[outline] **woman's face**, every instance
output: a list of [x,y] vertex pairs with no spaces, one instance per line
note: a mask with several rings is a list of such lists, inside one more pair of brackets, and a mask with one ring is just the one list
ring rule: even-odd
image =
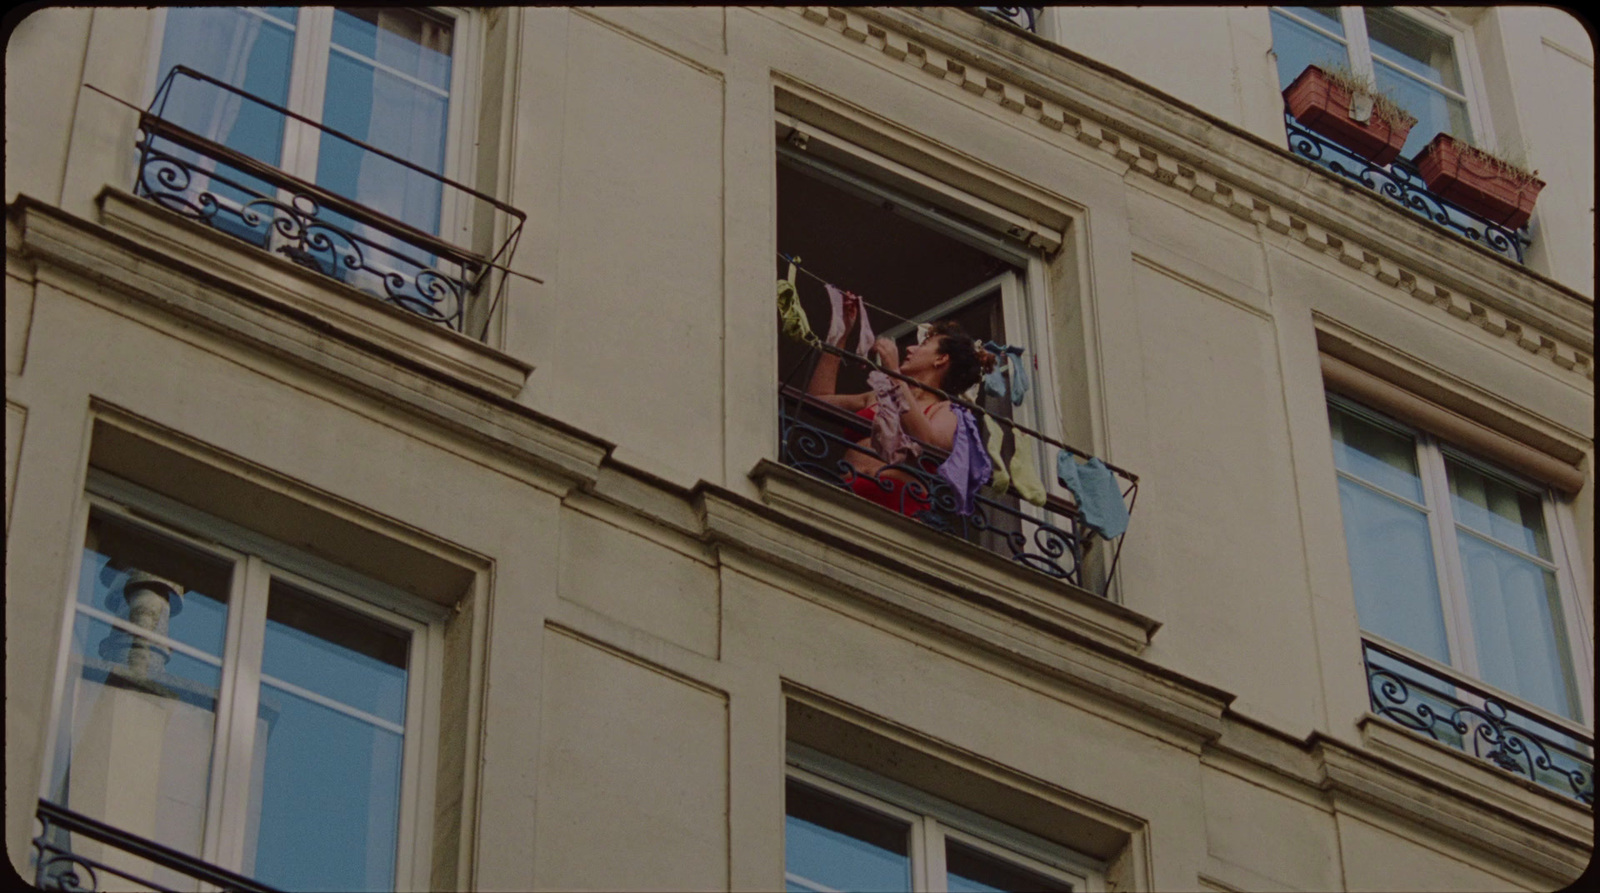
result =
[[935,369],[942,371],[948,361],[941,352],[943,335],[934,335],[919,344],[912,345],[906,348],[900,371],[905,374],[910,375],[926,370]]

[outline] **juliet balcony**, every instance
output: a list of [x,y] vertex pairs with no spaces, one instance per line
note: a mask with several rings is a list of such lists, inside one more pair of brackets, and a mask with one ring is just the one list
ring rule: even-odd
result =
[[46,800],[39,800],[36,816],[40,831],[33,840],[34,886],[42,891],[92,891],[133,889],[163,891],[195,890],[202,884],[218,889],[254,893],[275,893],[275,889],[187,854],[97,820]]
[[1337,142],[1304,127],[1286,109],[1285,118],[1289,148],[1294,156],[1361,186],[1455,235],[1518,263],[1524,263],[1525,251],[1531,243],[1530,227],[1511,228],[1491,221],[1430,190],[1414,160],[1398,158],[1387,164],[1376,164]]
[[502,296],[526,215],[508,205],[411,160],[331,128],[201,72],[179,65],[169,71],[148,108],[140,113],[134,193],[179,214],[345,284],[370,297],[481,341],[494,308]]
[[1521,705],[1448,669],[1420,660],[1399,648],[1369,637],[1363,644],[1371,713],[1430,740],[1470,755],[1526,783],[1573,799],[1593,809],[1594,802],[1593,739],[1574,724]]

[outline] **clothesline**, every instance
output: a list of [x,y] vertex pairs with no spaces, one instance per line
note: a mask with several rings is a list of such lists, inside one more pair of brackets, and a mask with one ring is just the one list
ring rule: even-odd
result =
[[[824,285],[833,285],[829,281],[805,268],[800,264],[799,260],[779,251],[776,255],[786,262],[794,264],[797,270]],[[857,295],[863,305],[874,310],[892,317],[901,322],[914,323],[912,319],[902,316],[888,309],[869,302]]]

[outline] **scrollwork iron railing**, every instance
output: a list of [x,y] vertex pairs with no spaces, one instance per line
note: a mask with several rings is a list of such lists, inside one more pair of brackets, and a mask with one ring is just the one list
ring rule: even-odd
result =
[[[882,491],[895,510],[934,529],[989,550],[1029,568],[1080,587],[1107,593],[1125,534],[1118,536],[1108,567],[1102,565],[1103,579],[1091,580],[1085,573],[1085,561],[1092,549],[1110,547],[1085,524],[1078,507],[1052,493],[1041,508],[1021,501],[1014,487],[1002,495],[986,487],[977,494],[971,514],[961,514],[955,489],[936,471],[946,452],[922,442],[922,457],[884,466],[866,475],[849,462],[851,453],[882,459],[861,441],[870,440],[871,423],[785,384],[780,389],[780,460],[786,465],[849,491],[861,480]],[[1019,446],[1023,437],[1034,440],[1035,456],[1055,446],[1088,459],[1088,455],[1045,439],[1008,419],[991,415],[1001,424],[1012,429]],[[1122,469],[1107,465],[1120,482],[1130,507],[1136,499],[1137,478]],[[865,366],[859,356],[822,344],[814,348]],[[918,388],[926,387],[912,378],[885,372]],[[982,408],[936,391],[982,413]]]
[[1409,161],[1399,158],[1386,167],[1373,164],[1336,143],[1305,128],[1286,112],[1285,116],[1289,147],[1294,154],[1373,191],[1417,215],[1449,230],[1461,237],[1520,263],[1524,262],[1524,250],[1531,242],[1527,229],[1515,230],[1495,224],[1431,192],[1416,167]]
[[1477,686],[1456,678],[1447,679],[1399,650],[1365,639],[1363,645],[1372,712],[1413,731],[1468,753],[1498,767],[1594,807],[1593,738],[1538,720]]
[[[244,876],[218,867],[202,860],[45,800],[39,800],[36,817],[43,828],[32,841],[35,863],[35,887],[45,891],[91,891],[128,888],[171,891],[171,887],[162,886],[136,868],[137,860],[220,889],[250,893],[276,893],[275,889]],[[71,844],[72,834],[96,842],[97,846],[123,855],[118,859],[106,854],[92,856],[85,852],[75,852]]]
[[991,17],[998,18],[1032,33],[1037,33],[1038,18],[1044,7],[995,7],[979,6],[977,10]]
[[[287,257],[297,263],[455,331],[483,337],[494,305],[503,293],[511,259],[526,215],[487,195],[204,74],[180,65],[168,73],[149,108],[141,112],[135,194],[238,238]],[[322,151],[337,147],[383,161],[385,178],[418,178],[438,191],[438,206],[467,203],[495,219],[495,228],[507,233],[496,250],[487,253],[469,250],[346,196],[290,175],[277,167],[188,129],[166,116],[170,97],[179,82],[207,92],[216,108],[232,108],[235,119],[247,103],[259,131],[261,120],[271,121],[280,134],[290,120],[336,140]],[[493,294],[488,306],[474,308],[474,302]]]

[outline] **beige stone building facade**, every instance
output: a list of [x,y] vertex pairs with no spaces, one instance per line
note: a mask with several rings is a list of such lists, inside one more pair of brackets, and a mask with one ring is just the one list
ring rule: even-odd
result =
[[[44,883],[296,889],[1537,890],[1566,886],[1593,855],[1594,616],[1593,43],[1574,17],[1545,8],[1009,8],[1007,16],[953,8],[99,8],[44,8],[17,24],[6,52],[6,848],[16,872]],[[855,494],[865,422],[806,393],[822,351],[784,333],[774,290],[790,280],[814,332],[829,330],[827,283],[862,296],[878,331],[915,346],[915,324],[954,317],[1011,365],[967,397],[997,431],[1012,487],[982,489],[970,514],[924,450],[887,508]],[[1526,227],[1494,226],[1423,189],[1415,166],[1363,164],[1285,118],[1282,89],[1309,62],[1347,67],[1414,108],[1419,143],[1440,131],[1526,160],[1547,184]],[[842,387],[864,389],[860,359],[846,356]]]

